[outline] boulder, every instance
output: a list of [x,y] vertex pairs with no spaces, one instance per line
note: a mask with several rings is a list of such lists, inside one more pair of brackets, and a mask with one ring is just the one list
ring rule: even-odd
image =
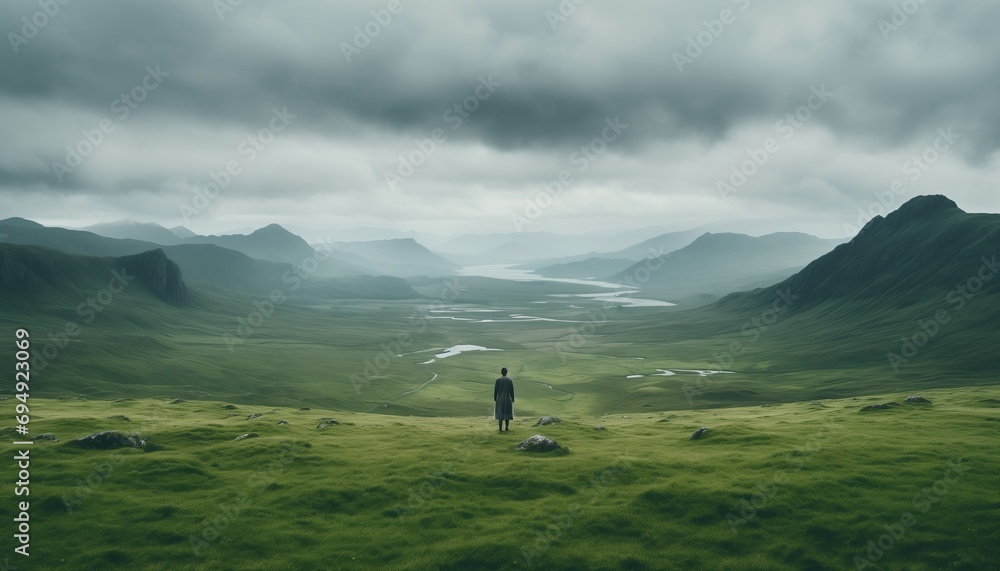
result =
[[316,428],[318,429],[322,429],[333,425],[337,425],[342,424],[335,419],[331,418],[321,418]]
[[557,442],[549,438],[539,434],[535,434],[521,442],[515,446],[515,451],[534,452],[542,452],[540,453],[555,451],[563,448]]
[[889,408],[894,407],[900,406],[898,402],[888,402],[884,403],[879,403],[868,405],[861,407],[860,411],[863,412],[867,411],[884,410]]
[[285,420],[281,419],[283,420],[279,420],[278,425],[288,425],[289,423]]
[[915,403],[932,404],[930,400],[929,400],[924,397],[917,395],[912,395],[905,398],[905,402],[911,403]]
[[105,450],[129,447],[142,449],[146,446],[146,441],[136,434],[119,432],[120,431],[104,431],[88,435],[75,440],[76,444],[83,448]]
[[250,433],[243,434],[241,435],[236,437],[234,440],[238,441],[250,438],[255,438],[259,437],[259,434],[252,432]]
[[127,416],[121,415],[115,415],[107,417],[108,420],[113,420],[118,421],[129,422],[130,420]]
[[543,426],[555,423],[561,422],[560,418],[549,416],[542,416],[533,426]]
[[599,425],[594,427],[594,430],[601,431],[607,430],[606,429],[606,427],[601,425]]
[[252,420],[258,418],[262,416],[262,414],[258,413],[253,413],[249,415],[248,414],[247,420]]
[[58,442],[58,440],[54,435],[50,433],[45,433],[47,434],[41,434],[35,437],[34,436],[34,440],[47,440],[51,441]]
[[708,427],[701,427],[692,434],[690,438],[692,440],[697,440],[701,439],[704,434],[708,431]]

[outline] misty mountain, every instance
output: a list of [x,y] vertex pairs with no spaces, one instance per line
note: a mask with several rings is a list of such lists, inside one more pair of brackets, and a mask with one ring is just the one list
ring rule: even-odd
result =
[[179,238],[188,238],[197,236],[197,234],[189,229],[183,226],[177,226],[168,229]]
[[584,279],[610,275],[623,271],[632,266],[635,262],[631,259],[592,257],[583,260],[552,264],[535,270],[535,273],[548,277]]
[[244,253],[252,258],[271,261],[300,264],[306,259],[315,256],[315,250],[303,239],[297,235],[290,232],[277,224],[272,224],[246,235],[242,234],[235,234],[216,236],[195,236],[182,240],[187,244],[212,244]]
[[[1,221],[0,226],[0,241],[18,244],[37,245],[73,254],[120,257],[137,254],[151,250],[162,249],[170,259],[176,262],[189,282],[199,282],[232,290],[265,293],[282,283],[282,278],[293,269],[293,264],[274,262],[252,258],[244,253],[212,244],[199,243],[164,246],[139,240],[109,238],[90,232],[43,226],[29,221],[15,221],[13,225],[7,225],[7,221]],[[337,260],[329,259],[319,262],[311,274],[321,277],[356,276],[371,272],[360,272]],[[316,255],[314,259],[319,260],[323,255]]]
[[181,239],[172,231],[160,225],[153,223],[142,223],[126,220],[99,224],[78,229],[111,238],[131,239],[144,241],[162,245],[172,245],[180,243]]
[[624,270],[608,277],[608,281],[621,281],[639,286],[645,294],[672,301],[696,299],[700,303],[711,300],[711,296],[720,296],[765,282],[776,283],[832,249],[839,241],[822,239],[802,233],[778,233],[755,237],[739,234],[723,233],[717,234],[707,233],[681,249],[637,263]]
[[334,251],[342,259],[350,263],[362,264],[381,273],[399,276],[434,275],[449,275],[457,266],[453,262],[431,251],[411,238],[399,239],[353,242],[334,243]]
[[[596,252],[552,259],[535,260],[521,265],[520,268],[534,270],[538,273],[550,277],[565,277],[580,278],[597,275],[607,275],[624,269],[632,264],[626,264],[615,270],[616,264],[609,262],[605,263],[608,271],[593,273],[598,264],[593,263],[576,265],[575,262],[582,262],[590,259],[638,261],[672,252],[690,244],[697,238],[705,233],[703,227],[683,231],[663,233],[617,250]],[[604,243],[605,248],[610,247],[610,243]]]
[[[531,269],[557,263],[565,263],[593,257],[641,259],[650,255],[631,252],[638,238],[644,242],[655,239],[662,231],[656,226],[607,235],[598,234],[560,235],[547,232],[518,232],[483,235],[460,235],[435,247],[446,254],[458,254],[478,257],[480,263],[495,262],[513,262],[544,261],[544,263],[525,264],[522,268]],[[694,240],[701,232],[692,231],[689,239],[686,243],[672,242],[666,244],[678,248]],[[613,254],[598,254],[602,252],[616,252]],[[626,249],[630,252],[617,252]]]

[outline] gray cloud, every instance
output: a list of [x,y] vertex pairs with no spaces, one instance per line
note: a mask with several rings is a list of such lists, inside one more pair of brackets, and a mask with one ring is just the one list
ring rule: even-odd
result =
[[[744,158],[746,148],[774,135],[774,124],[806,102],[812,88],[823,85],[835,94],[734,200],[748,217],[764,217],[778,205],[817,220],[833,209],[848,213],[893,175],[907,155],[926,146],[938,128],[952,124],[963,136],[936,170],[977,189],[995,173],[1000,131],[998,36],[1000,6],[978,3],[927,2],[892,30],[893,5],[856,1],[825,4],[756,1],[584,3],[552,29],[546,11],[559,11],[559,2],[409,2],[384,26],[370,23],[389,1],[345,3],[246,1],[220,20],[211,3],[193,1],[68,3],[24,44],[0,48],[0,201],[43,213],[51,195],[88,197],[111,212],[128,196],[156,197],[131,204],[153,220],[175,221],[178,205],[237,154],[240,143],[266,126],[273,108],[288,108],[296,117],[205,215],[205,219],[246,216],[255,201],[287,195],[366,213],[375,224],[413,224],[387,205],[383,173],[438,128],[448,139],[405,185],[405,192],[437,203],[437,213],[458,228],[482,209],[511,209],[567,165],[571,152],[600,134],[606,118],[620,117],[630,128],[587,172],[579,174],[568,199],[550,212],[554,219],[597,220],[597,196],[619,196],[603,208],[621,208],[623,217],[633,201],[656,208],[659,196],[675,196],[675,204],[698,205],[718,199],[715,183]],[[116,127],[78,169],[57,181],[50,167],[105,117]],[[146,67],[160,65],[170,76],[123,120],[115,115],[112,102],[143,81]],[[484,76],[502,84],[457,129],[448,109],[473,94]],[[22,20],[40,9],[31,1],[0,5],[4,33],[21,34]],[[346,61],[342,51],[366,25],[379,33]],[[674,53],[685,53],[691,37],[712,41],[678,71]],[[708,30],[724,9],[733,14],[716,39]],[[970,209],[996,207],[993,197],[972,193]],[[690,215],[662,210],[649,215],[680,224]],[[925,188],[929,192],[967,192],[961,188]],[[732,205],[717,204],[721,216]]]

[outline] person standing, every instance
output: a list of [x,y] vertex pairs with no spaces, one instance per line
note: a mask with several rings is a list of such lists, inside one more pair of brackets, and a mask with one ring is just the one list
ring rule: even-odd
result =
[[495,381],[494,393],[495,409],[495,418],[498,422],[499,431],[504,431],[506,424],[506,431],[509,431],[509,422],[513,417],[514,388],[512,380],[507,375],[508,369],[502,366],[501,373],[502,376]]

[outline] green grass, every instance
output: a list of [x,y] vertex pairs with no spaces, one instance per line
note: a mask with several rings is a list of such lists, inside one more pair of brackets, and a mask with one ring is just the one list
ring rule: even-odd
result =
[[[884,412],[858,413],[863,404],[905,398],[905,394],[769,406],[606,415],[565,415],[563,423],[534,429],[533,418],[518,416],[509,433],[499,434],[487,416],[426,418],[232,405],[209,401],[168,404],[162,400],[32,400],[32,433],[53,432],[62,443],[40,441],[32,448],[31,569],[696,569],[845,569],[906,512],[917,520],[876,563],[880,569],[991,569],[998,563],[998,498],[1000,387],[927,390],[933,405],[906,405]],[[152,450],[93,451],[76,448],[65,442],[95,431],[112,428],[137,431],[151,443]],[[512,451],[518,440],[542,432],[570,449],[565,455],[529,455]],[[953,479],[923,514],[921,494],[946,476],[950,462],[959,462],[966,473]],[[13,495],[4,495],[0,516],[9,522],[14,515]],[[317,431],[317,420],[330,415],[345,423]],[[710,429],[703,441],[690,441],[691,432],[702,425]],[[253,431],[261,437],[234,442],[235,436]],[[131,421],[106,419],[125,414]]]

